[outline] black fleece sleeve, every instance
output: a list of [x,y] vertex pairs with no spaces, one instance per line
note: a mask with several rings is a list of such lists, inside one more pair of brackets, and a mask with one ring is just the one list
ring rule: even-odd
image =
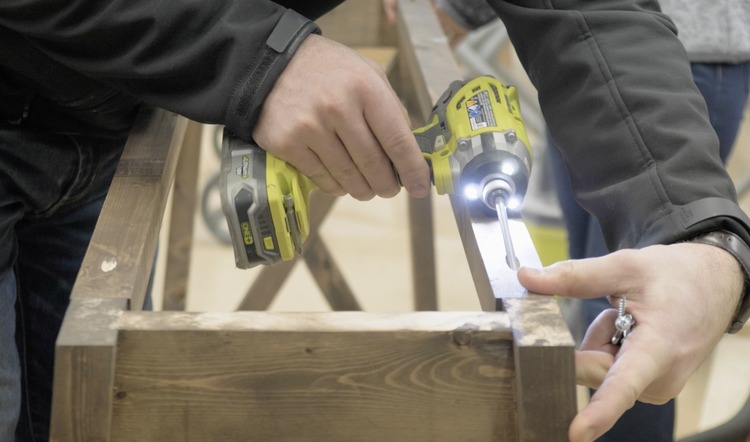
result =
[[[10,2],[0,2],[0,26],[18,34],[55,61],[74,71],[137,97],[147,103],[176,112],[201,122],[224,124],[242,138],[249,139],[260,104],[302,40],[318,28],[306,18],[292,13],[278,3],[265,0],[178,0],[164,1],[142,0],[85,0],[65,1],[17,0]],[[341,1],[325,1],[304,8],[304,13],[315,18]],[[275,45],[266,44],[272,35]]]
[[688,60],[671,21],[659,11],[658,1],[614,0],[518,0],[512,1],[488,0],[506,26],[518,55],[539,93],[540,104],[553,137],[563,152],[577,200],[601,222],[610,249],[676,242],[707,230],[728,229],[750,243],[750,221],[737,205],[734,187],[719,159],[717,138],[709,122],[704,102],[693,82]]

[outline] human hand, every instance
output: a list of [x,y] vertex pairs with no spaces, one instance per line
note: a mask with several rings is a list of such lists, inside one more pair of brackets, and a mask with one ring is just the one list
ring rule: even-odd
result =
[[393,197],[400,189],[394,170],[409,193],[417,197],[427,196],[430,186],[429,169],[410,130],[404,109],[382,70],[378,65],[345,46],[317,35],[311,35],[302,44],[277,81],[266,99],[253,134],[254,140],[268,152],[290,164],[309,177],[325,192],[341,195],[347,193],[360,200],[366,200],[376,196]]
[[394,24],[396,20],[396,0],[383,0],[383,7],[387,23]]
[[638,250],[624,250],[599,258],[562,262],[541,270],[523,268],[518,271],[519,281],[531,292],[581,298],[592,298],[609,295],[613,306],[625,295],[627,312],[633,315],[636,322],[626,340],[619,347],[609,343],[615,331],[614,322],[617,312],[612,309],[604,311],[591,325],[576,356],[576,371],[578,383],[597,390],[590,402],[571,423],[568,436],[572,442],[593,441],[612,427],[623,413],[638,400],[648,403],[661,404],[676,396],[682,389],[690,376],[710,354],[725,332],[735,312],[743,287],[743,276],[738,263],[731,254],[715,246],[691,243],[680,243],[667,246],[653,246]]

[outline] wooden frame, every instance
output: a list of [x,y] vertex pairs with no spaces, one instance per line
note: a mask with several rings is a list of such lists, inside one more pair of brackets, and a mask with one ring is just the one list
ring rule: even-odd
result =
[[[412,312],[393,314],[358,312],[301,313],[237,312],[229,313],[140,312],[166,202],[181,149],[186,168],[195,163],[198,128],[181,117],[158,110],[142,113],[133,130],[76,283],[57,345],[51,440],[60,441],[175,440],[398,440],[409,441],[499,440],[544,441],[566,440],[567,427],[575,412],[573,342],[554,298],[526,294],[504,262],[501,237],[495,222],[469,213],[458,198],[451,199],[483,312]],[[394,82],[415,118],[425,119],[433,102],[452,80],[461,77],[428,0],[400,0],[399,5],[399,67]],[[539,261],[524,226],[515,222],[515,238],[523,263]],[[410,210],[418,218],[430,210],[429,201]],[[412,249],[430,260],[433,251],[416,246]],[[416,275],[417,286],[428,285],[430,276]],[[190,243],[176,239],[183,257]],[[179,281],[185,270],[171,270]]]

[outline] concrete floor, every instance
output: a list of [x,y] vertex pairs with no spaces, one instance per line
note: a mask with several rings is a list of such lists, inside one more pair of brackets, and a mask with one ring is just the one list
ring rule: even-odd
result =
[[[336,204],[321,229],[322,235],[362,306],[368,311],[395,312],[412,310],[406,198],[403,193],[390,200],[379,199],[364,203],[343,197]],[[684,436],[719,424],[734,415],[750,394],[750,329],[724,338],[710,361],[693,378],[678,400],[677,436]],[[218,241],[210,232],[197,212],[188,296],[188,311],[233,311],[257,274],[257,269],[245,271],[235,269],[231,247]],[[435,241],[437,256],[439,305],[441,310],[478,310],[479,306],[473,291],[473,285],[448,200],[437,195],[433,200],[435,213]],[[270,308],[276,311],[325,311],[330,309],[305,266],[297,265]],[[737,181],[750,169],[750,126],[746,121],[729,166],[730,172]],[[199,184],[201,189],[218,169],[218,158],[213,149],[213,127],[207,126],[204,132],[204,147]],[[163,262],[158,262],[154,305],[161,306],[161,294]],[[750,209],[750,192],[741,199],[745,210]]]

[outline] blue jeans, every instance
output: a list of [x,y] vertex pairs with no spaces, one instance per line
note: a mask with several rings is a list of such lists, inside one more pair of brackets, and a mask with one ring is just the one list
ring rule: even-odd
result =
[[0,124],[0,441],[48,441],[55,342],[69,299],[70,293],[122,150],[124,139],[99,139],[81,136],[56,135],[30,132],[11,126]]
[[[746,106],[750,89],[750,62],[735,65],[696,63],[691,65],[695,83],[703,96],[708,108],[710,121],[719,138],[720,144],[720,157],[725,163],[731,152]],[[556,188],[568,234],[569,255],[571,259],[578,259],[606,255],[608,251],[599,223],[575,201],[567,172],[562,158],[552,138],[548,136],[549,155],[555,180]],[[637,402],[600,441],[608,442],[627,441],[673,441],[675,405],[673,400],[664,405],[656,406]],[[606,298],[582,300],[581,319],[586,329],[602,311],[612,307]]]

